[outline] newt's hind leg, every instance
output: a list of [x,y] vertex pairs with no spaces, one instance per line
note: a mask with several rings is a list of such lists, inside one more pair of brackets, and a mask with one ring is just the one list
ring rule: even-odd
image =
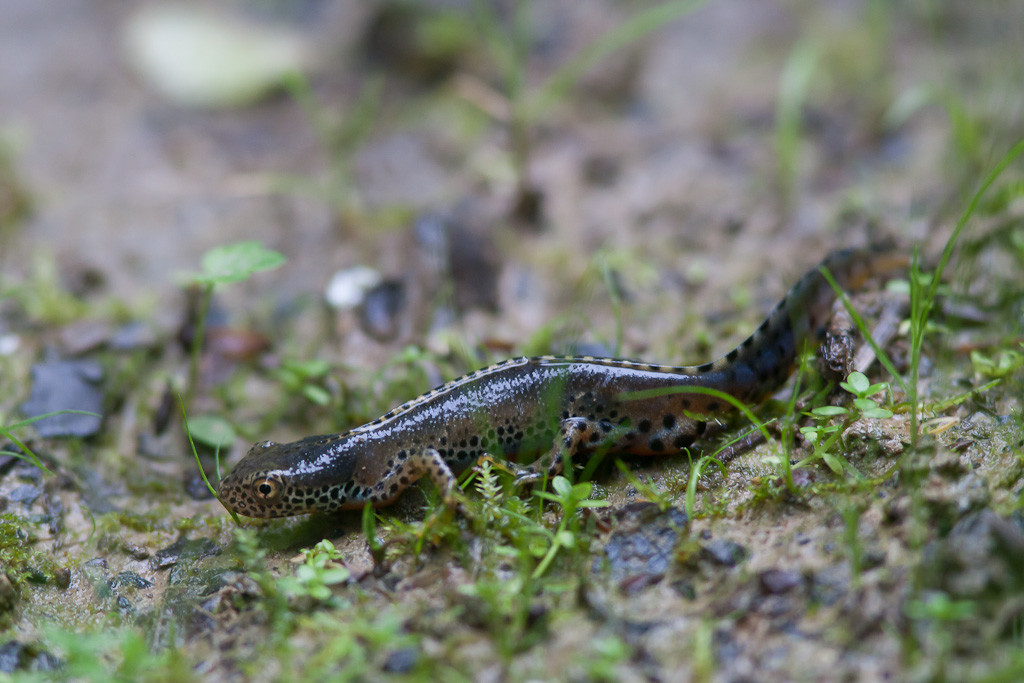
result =
[[592,447],[603,435],[599,423],[580,417],[571,417],[560,421],[559,432],[550,450],[532,463],[524,467],[517,467],[513,470],[517,476],[514,485],[518,487],[534,483],[546,477],[554,477],[562,472],[566,456],[570,459]]

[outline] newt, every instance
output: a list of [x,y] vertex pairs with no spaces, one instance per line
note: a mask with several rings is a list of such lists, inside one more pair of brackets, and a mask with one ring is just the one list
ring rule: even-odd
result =
[[[218,485],[218,497],[226,508],[247,517],[267,518],[392,504],[405,489],[424,476],[433,481],[448,502],[452,502],[458,475],[486,455],[505,460],[518,475],[517,485],[561,473],[564,459],[579,463],[599,451],[644,456],[678,454],[714,430],[708,429],[734,410],[732,405],[708,394],[682,391],[634,399],[629,394],[676,387],[704,387],[719,390],[753,406],[774,393],[790,376],[805,345],[822,340],[836,295],[821,271],[826,268],[844,291],[860,287],[870,277],[905,265],[906,257],[886,248],[837,250],[803,276],[752,335],[718,360],[695,366],[675,366],[588,356],[549,356],[513,358],[466,374],[397,407],[375,420],[342,433],[312,436],[290,443],[258,442]],[[527,466],[515,465],[524,459],[537,458]]]

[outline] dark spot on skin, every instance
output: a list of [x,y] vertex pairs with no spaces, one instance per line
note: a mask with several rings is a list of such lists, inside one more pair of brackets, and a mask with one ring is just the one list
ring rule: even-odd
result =
[[681,399],[681,407],[685,410],[689,410],[691,406],[691,402],[688,398],[685,398]]
[[725,357],[726,361],[731,362],[735,361],[739,354],[739,350],[738,348],[729,352]]
[[720,410],[721,406],[717,401],[713,401],[707,404],[707,410],[710,412],[716,412]]
[[632,441],[636,439],[638,435],[636,432],[631,432],[627,433],[624,437],[627,441]]
[[646,419],[642,419],[638,424],[638,430],[643,433],[649,432],[651,428],[651,424],[650,420]]
[[697,367],[697,371],[701,373],[705,373],[710,371],[714,368],[714,363],[707,363]]
[[664,444],[662,440],[657,438],[649,440],[649,446],[651,450],[656,452],[660,452],[664,450]]
[[682,449],[687,448],[693,444],[695,439],[693,435],[684,434],[676,437],[673,442],[674,447],[681,450]]
[[674,427],[676,419],[674,415],[670,414],[663,415],[663,425],[665,429],[671,429]]
[[473,435],[469,440],[469,444],[471,447],[475,447],[479,445],[480,441],[477,435]]
[[589,441],[592,443],[596,443],[600,439],[600,435],[599,433],[595,431],[595,432],[591,433],[589,437]]

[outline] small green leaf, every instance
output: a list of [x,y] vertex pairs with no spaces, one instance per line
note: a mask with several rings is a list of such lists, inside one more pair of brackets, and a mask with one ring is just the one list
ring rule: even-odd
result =
[[571,493],[572,498],[578,501],[585,500],[590,496],[592,489],[592,482],[581,482],[572,486]]
[[318,385],[306,384],[301,389],[302,393],[308,400],[317,405],[324,406],[328,405],[330,402],[330,393]]
[[810,411],[815,415],[823,417],[832,417],[847,414],[847,409],[839,406],[821,406]]
[[552,481],[552,487],[560,496],[564,498],[571,495],[572,487],[569,481],[564,476],[556,476]]
[[244,241],[215,248],[205,253],[202,260],[203,272],[193,277],[197,283],[213,285],[244,280],[254,273],[277,268],[285,262],[285,257],[278,252],[266,248],[257,241]]
[[934,619],[944,621],[951,621],[964,619],[973,615],[977,609],[974,601],[964,600],[953,600],[945,593],[937,592],[928,596],[926,600],[913,600],[908,602],[904,611],[913,619]]
[[868,387],[864,394],[865,397],[869,397],[884,391],[888,388],[888,384],[883,382],[874,384]]
[[817,442],[820,436],[818,428],[810,426],[800,428],[801,432],[807,440],[813,443]]
[[863,412],[875,409],[877,407],[873,400],[869,398],[857,398],[853,400],[854,406],[863,413]]
[[841,383],[841,387],[857,396],[865,396],[864,392],[869,388],[870,383],[867,377],[862,372],[854,372],[849,375],[847,382]]
[[878,407],[876,407],[869,410],[862,411],[862,415],[867,418],[882,419],[889,419],[894,415],[890,410]]
[[828,452],[823,452],[822,455],[824,461],[829,468],[836,474],[841,474],[843,469],[841,461],[832,454]]
[[191,419],[188,425],[193,439],[214,448],[224,447],[230,444],[236,437],[236,433],[231,424],[222,418],[212,415],[202,415]]
[[328,362],[320,359],[309,359],[311,360],[299,361],[297,360],[285,361],[283,367],[295,373],[296,375],[305,379],[319,378],[325,375],[329,372],[331,366]]

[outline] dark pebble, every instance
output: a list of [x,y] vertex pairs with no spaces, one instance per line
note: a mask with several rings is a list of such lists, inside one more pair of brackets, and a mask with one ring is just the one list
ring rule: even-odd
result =
[[728,567],[734,567],[746,558],[747,552],[743,546],[735,542],[723,539],[714,539],[702,545],[702,557],[716,564]]
[[147,348],[155,346],[157,342],[156,334],[150,326],[140,321],[135,321],[122,326],[113,332],[109,341],[110,348],[117,350],[132,350],[140,348]]
[[407,647],[391,652],[388,656],[383,666],[383,670],[388,673],[399,674],[408,674],[414,669],[419,659],[419,653],[417,649],[413,647]]
[[120,573],[108,580],[108,584],[109,588],[114,589],[120,587],[132,587],[138,589],[153,587],[153,583],[134,572],[128,571]]
[[207,538],[189,540],[183,536],[170,545],[156,552],[155,556],[156,566],[162,568],[171,566],[183,559],[197,559],[218,554],[220,549],[215,542]]
[[58,658],[35,645],[22,643],[16,640],[11,640],[0,645],[0,673],[12,674],[16,671],[50,672],[58,670],[61,666],[61,662]]
[[[97,363],[90,361],[54,361],[32,365],[32,390],[29,398],[20,408],[27,417],[34,417],[59,410],[70,409],[101,413],[103,395],[98,385],[103,377],[102,367]],[[62,414],[40,420],[34,424],[39,435],[45,438],[56,437],[87,437],[99,432],[101,421],[99,416],[76,414]]]
[[54,570],[54,585],[59,589],[63,591],[69,588],[71,580],[71,572],[70,568],[64,567]]
[[501,271],[502,264],[499,251],[496,247],[489,232],[475,230],[469,226],[457,223],[452,228],[448,257],[450,271],[455,287],[455,299],[457,307],[461,310],[479,308],[496,311],[498,307],[498,275]]
[[28,484],[23,484],[14,488],[8,495],[10,501],[16,503],[22,503],[28,506],[37,499],[42,494],[42,490],[35,486]]
[[359,308],[359,317],[362,329],[370,336],[380,341],[387,341],[396,337],[400,328],[400,315],[406,305],[406,298],[403,283],[396,281],[385,281],[367,291]]

